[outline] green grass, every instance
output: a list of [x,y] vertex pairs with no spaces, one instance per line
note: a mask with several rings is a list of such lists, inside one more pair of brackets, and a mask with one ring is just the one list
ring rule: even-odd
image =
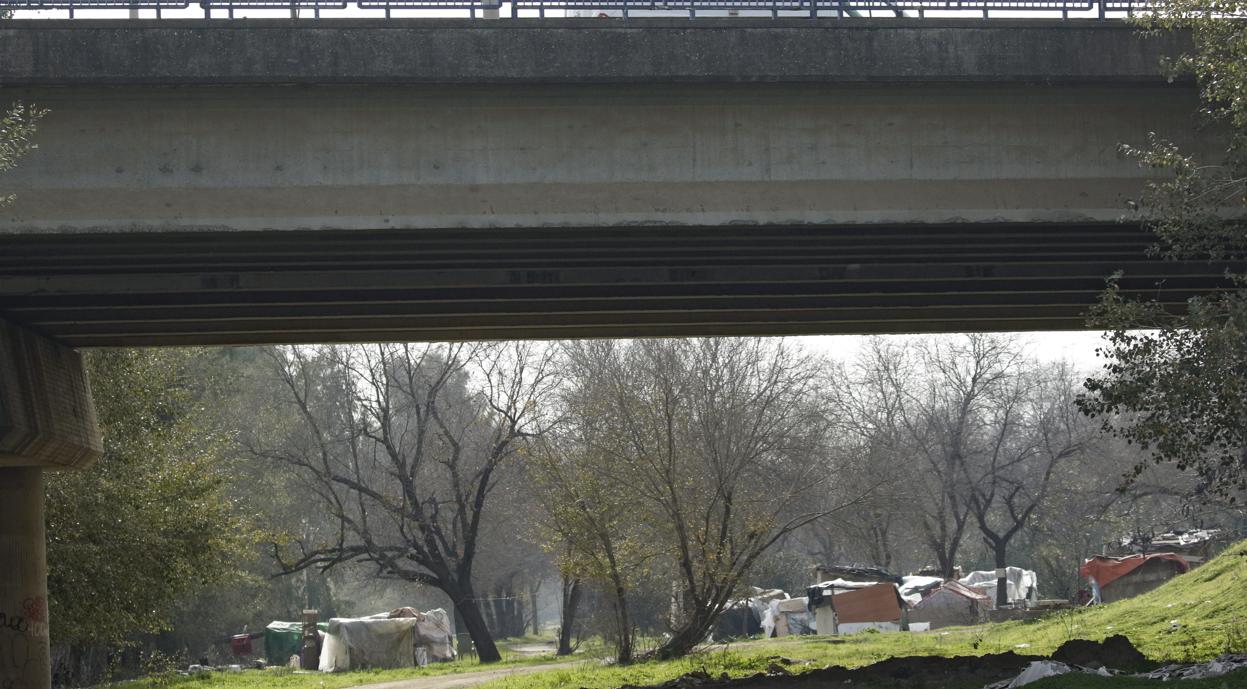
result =
[[[1203,661],[1226,652],[1247,652],[1247,540],[1191,573],[1175,578],[1152,592],[1115,604],[1055,613],[1040,620],[996,624],[912,634],[858,634],[836,642],[817,636],[737,643],[724,650],[709,650],[676,661],[641,663],[626,667],[614,667],[588,662],[482,685],[482,689],[549,689],[568,686],[608,689],[626,684],[656,684],[698,669],[713,675],[745,676],[766,670],[775,655],[801,662],[808,669],[834,665],[858,667],[891,657],[922,655],[979,655],[1013,650],[1021,654],[1048,655],[1067,640],[1077,638],[1097,640],[1124,633],[1143,653],[1154,660]],[[1035,687],[1152,687],[1162,683],[1122,678],[1080,677]],[[1182,689],[1209,689],[1236,685],[1210,680],[1206,683],[1182,683]],[[1241,681],[1244,672],[1230,676]]]
[[[480,689],[559,689],[569,687],[612,689],[627,684],[658,684],[695,670],[738,677],[765,671],[778,655],[797,662],[787,668],[793,672],[833,665],[858,667],[891,657],[977,655],[1013,650],[1021,654],[1048,655],[1066,640],[1077,638],[1098,640],[1116,634],[1126,634],[1143,653],[1154,660],[1203,661],[1226,652],[1247,652],[1247,544],[1244,540],[1194,572],[1178,577],[1148,594],[1109,605],[1055,613],[1043,619],[919,633],[863,633],[841,639],[813,636],[743,642],[703,651],[675,661],[637,663],[626,667],[609,666],[596,658],[586,658],[536,672],[483,684]],[[162,689],[167,686],[191,689],[330,689],[428,676],[464,673],[491,667],[467,660],[415,669],[324,674],[275,671],[214,674],[207,679],[174,678],[168,686],[150,679],[125,684],[124,689]],[[1081,676],[1054,678],[1030,685],[1038,689],[1139,689],[1175,685],[1129,678]],[[1247,685],[1247,671],[1221,678],[1180,683],[1181,689],[1224,689]],[[529,665],[553,662],[551,656],[504,656],[504,665]],[[982,683],[942,689],[979,689]]]
[[193,676],[182,676],[168,673],[110,685],[116,689],[279,689],[332,689],[426,677],[459,674],[494,668],[545,664],[557,662],[553,656],[536,656],[503,652],[502,663],[483,665],[474,659],[461,659],[447,663],[434,663],[422,668],[410,668],[379,670],[374,669],[335,673],[295,672],[283,667],[274,667],[263,670],[245,670],[241,672],[217,672],[203,673]]

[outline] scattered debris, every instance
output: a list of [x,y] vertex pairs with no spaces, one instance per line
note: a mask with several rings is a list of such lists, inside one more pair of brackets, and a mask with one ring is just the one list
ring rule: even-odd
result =
[[1194,664],[1175,664],[1167,665],[1147,673],[1136,675],[1137,677],[1162,680],[1166,681],[1178,679],[1199,679],[1215,677],[1247,667],[1247,654],[1226,654],[1206,663]]
[[1068,665],[1058,661],[1046,660],[1032,661],[1020,674],[1010,680],[1006,680],[988,685],[984,689],[1014,689],[1047,677],[1069,674],[1074,669]]

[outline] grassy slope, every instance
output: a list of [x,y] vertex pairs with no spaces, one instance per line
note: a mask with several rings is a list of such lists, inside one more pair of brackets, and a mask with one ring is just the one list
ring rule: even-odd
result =
[[[1244,540],[1204,566],[1142,596],[1114,604],[1054,614],[1042,620],[950,629],[927,633],[860,634],[841,640],[815,636],[746,642],[706,651],[676,661],[641,663],[626,667],[605,666],[598,660],[585,660],[538,673],[482,684],[482,689],[553,689],[564,686],[609,689],[626,684],[655,684],[695,670],[738,677],[764,671],[779,655],[805,664],[791,667],[795,671],[829,665],[860,666],[890,657],[914,655],[971,655],[1014,650],[1024,654],[1046,655],[1070,638],[1100,639],[1115,634],[1126,634],[1147,656],[1159,660],[1205,660],[1228,651],[1247,651],[1247,544]],[[329,689],[424,676],[468,672],[485,668],[470,660],[415,670],[366,671],[328,675],[258,673],[214,674],[211,679],[177,679],[173,683],[188,689],[304,689]],[[1079,677],[1034,684],[1037,689],[1063,687],[1109,688],[1150,687],[1160,683]],[[1236,673],[1229,682],[1183,683],[1182,689],[1212,689],[1247,685],[1247,673]],[[127,689],[159,689],[154,682],[131,683]],[[550,662],[548,658],[513,658],[514,663]]]
[[[821,667],[830,664],[857,667],[890,657],[912,655],[970,655],[1014,650],[1025,654],[1046,655],[1071,638],[1100,639],[1116,634],[1126,634],[1145,655],[1158,660],[1206,660],[1228,651],[1247,651],[1247,541],[1241,542],[1195,571],[1179,577],[1149,593],[1113,604],[1057,613],[1039,621],[1005,623],[916,634],[860,634],[832,644],[824,637],[801,637],[736,644],[728,650],[707,651],[682,660],[663,663],[643,663],[621,669],[586,663],[485,685],[482,689],[544,689],[567,686],[607,689],[625,684],[653,684],[696,670],[740,676],[765,670],[775,655],[808,662],[807,667]],[[1152,686],[1157,683],[1087,678],[1065,679],[1068,686]],[[1247,687],[1241,672],[1233,677]],[[1199,684],[1182,685],[1191,689],[1201,689]],[[1217,682],[1209,682],[1208,687],[1223,686]]]

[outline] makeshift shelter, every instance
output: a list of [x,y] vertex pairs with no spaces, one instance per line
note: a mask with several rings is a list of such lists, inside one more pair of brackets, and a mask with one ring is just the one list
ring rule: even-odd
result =
[[905,604],[898,592],[897,585],[889,582],[852,582],[841,579],[817,584],[807,590],[811,607],[814,611],[816,629],[822,634],[848,634],[872,628],[884,631],[899,631],[907,629]]
[[1172,578],[1190,570],[1190,564],[1180,555],[1173,553],[1152,553],[1120,557],[1094,556],[1083,563],[1079,570],[1079,574],[1089,579],[1092,585],[1092,602],[1107,603],[1132,597],[1153,589]]
[[[712,630],[713,638],[719,640],[752,636],[765,630],[763,623],[771,603],[788,599],[788,594],[779,589],[764,590],[757,587],[752,587],[753,594],[750,598],[731,601],[718,617]],[[766,629],[768,637],[770,632]]]
[[803,597],[784,600],[773,600],[769,602],[768,608],[763,617],[762,623],[764,634],[767,638],[816,633],[814,615],[808,608],[808,597]]
[[946,580],[927,592],[908,612],[908,619],[911,626],[926,622],[932,629],[941,627],[978,624],[986,621],[988,613],[993,607],[993,600],[980,590],[966,586],[955,580]]
[[[263,633],[265,652],[265,656],[269,665],[286,665],[291,655],[301,655],[303,646],[303,626],[301,622],[272,621],[267,625]],[[316,625],[322,640],[328,626],[327,622],[321,622]]]
[[364,618],[331,618],[328,623],[318,667],[323,672],[342,671],[367,667],[378,668],[399,668],[453,660],[454,629],[449,615],[442,608],[422,613],[410,608],[401,609]]
[[[1028,602],[1038,601],[1037,574],[1033,571],[1011,566],[1005,569],[1006,587],[1006,599],[1011,606],[1024,605]],[[959,580],[960,584],[981,590],[995,605],[997,582],[999,577],[998,570],[986,570],[984,571],[974,571]]]
[[1192,567],[1197,567],[1216,553],[1228,540],[1221,529],[1192,529],[1170,531],[1158,535],[1152,534],[1147,535],[1139,534],[1123,538],[1114,554],[1120,556],[1135,554],[1164,553],[1173,553],[1179,555]]

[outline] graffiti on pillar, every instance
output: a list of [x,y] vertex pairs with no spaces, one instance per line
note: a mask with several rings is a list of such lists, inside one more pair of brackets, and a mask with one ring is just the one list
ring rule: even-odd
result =
[[31,640],[27,635],[7,633],[0,636],[0,689],[21,689],[21,684],[34,657]]
[[29,679],[29,669],[44,666],[47,652],[49,630],[46,599],[42,596],[34,596],[25,599],[22,603],[20,612],[0,610],[0,689],[24,689]]

